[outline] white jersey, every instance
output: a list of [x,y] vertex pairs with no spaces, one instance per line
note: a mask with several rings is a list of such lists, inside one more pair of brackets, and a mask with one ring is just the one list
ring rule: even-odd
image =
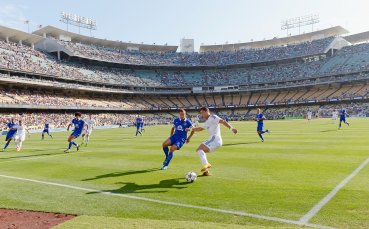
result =
[[335,119],[339,118],[338,117],[338,112],[336,111],[335,110],[332,114],[332,118]]
[[88,128],[88,130],[92,130],[92,128],[96,123],[97,122],[93,119],[84,119],[85,123]]
[[307,113],[308,119],[312,119],[312,112],[309,112]]
[[26,136],[26,129],[28,129],[24,126],[17,125],[13,127],[17,129],[17,131],[15,136],[15,140],[17,140],[24,141]]
[[207,141],[203,142],[204,145],[208,147],[210,151],[213,151],[218,148],[222,145],[222,139],[221,134],[219,121],[222,119],[216,115],[210,115],[208,119],[206,121],[203,128],[208,130],[210,134],[210,138]]

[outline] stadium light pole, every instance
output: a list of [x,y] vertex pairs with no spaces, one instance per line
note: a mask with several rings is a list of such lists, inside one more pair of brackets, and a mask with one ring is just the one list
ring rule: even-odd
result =
[[299,36],[301,33],[301,27],[312,25],[312,33],[314,30],[314,24],[316,24],[320,22],[320,19],[318,14],[312,14],[310,15],[302,16],[294,18],[286,19],[288,20],[283,20],[281,23],[281,30],[286,30],[287,32],[287,37],[290,29],[297,28],[299,28]]
[[68,30],[69,23],[71,25],[77,26],[78,28],[79,33],[80,35],[80,30],[81,28],[85,28],[90,30],[90,36],[92,36],[92,30],[97,30],[96,21],[90,18],[88,18],[75,14],[64,12],[62,12],[59,20],[67,25],[67,32]]

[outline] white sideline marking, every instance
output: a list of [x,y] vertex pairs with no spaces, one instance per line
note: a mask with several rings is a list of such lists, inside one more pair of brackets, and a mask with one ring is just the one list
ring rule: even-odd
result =
[[347,177],[342,181],[326,196],[310,210],[307,214],[300,218],[299,222],[304,223],[308,223],[332,198],[353,178],[369,163],[369,158],[368,158],[355,170]]
[[314,228],[325,229],[333,229],[330,227],[314,224],[305,223],[298,221],[279,218],[254,214],[236,211],[206,207],[180,203],[164,201],[142,197],[139,197],[125,194],[115,193],[105,191],[86,188],[64,184],[62,184],[37,180],[4,175],[0,175],[0,177],[10,179],[16,180],[25,181],[47,185],[54,186],[83,191],[90,192],[94,192],[106,195],[115,196],[129,199],[133,199],[161,204],[182,207],[190,208],[223,213],[236,215],[249,217],[264,220],[296,225],[301,226],[306,226]]

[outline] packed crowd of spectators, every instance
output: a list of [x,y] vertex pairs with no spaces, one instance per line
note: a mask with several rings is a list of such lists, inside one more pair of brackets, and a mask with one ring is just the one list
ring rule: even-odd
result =
[[[23,123],[31,129],[43,129],[45,123],[49,123],[52,128],[66,128],[71,121],[74,117],[74,113],[55,113],[45,112],[41,113],[37,112],[26,112],[24,113],[0,113],[0,121],[1,125],[0,130],[7,130],[6,124],[9,120],[13,118],[16,123],[21,119]],[[134,125],[137,114],[106,113],[93,113],[91,117],[96,120],[96,126],[130,126]],[[145,125],[153,125],[168,124],[173,121],[173,116],[169,114],[165,113],[160,113],[156,114],[139,114],[144,119]],[[90,113],[83,113],[81,118],[90,118]]]
[[58,41],[77,56],[93,59],[118,63],[126,64],[158,66],[158,65],[177,66],[205,66],[214,65],[218,66],[250,63],[271,61],[314,55],[322,54],[334,38],[332,37],[296,44],[260,49],[247,49],[236,51],[207,52],[203,53],[171,53],[149,52],[128,51],[78,43]]
[[[33,49],[25,45],[22,45],[0,41],[0,68],[4,68],[49,75],[58,78],[63,78],[75,80],[77,85],[79,81],[98,83],[109,85],[118,85],[150,87],[181,87],[204,86],[237,85],[246,85],[250,88],[259,88],[261,84],[278,84],[287,85],[301,84],[315,82],[322,82],[332,79],[331,75],[339,73],[348,73],[369,70],[369,44],[364,44],[346,47],[338,51],[334,56],[323,59],[310,62],[296,62],[284,64],[276,64],[259,67],[251,67],[228,69],[230,68],[221,68],[206,70],[177,70],[173,71],[156,69],[152,70],[138,70],[88,65],[74,62],[58,61],[52,56]],[[264,52],[271,53],[280,59],[283,55],[281,50],[285,50],[285,53],[293,53],[307,54],[316,50],[321,50],[331,38],[295,45],[258,50],[258,52]],[[212,53],[196,54],[201,56],[201,60],[208,60],[214,58],[212,55],[222,55],[219,53]],[[135,55],[159,55],[159,53],[140,53]],[[234,52],[234,55],[239,55],[247,50]],[[188,54],[171,53],[165,55],[186,55]],[[228,57],[223,57],[219,59],[226,61]],[[223,64],[216,63],[219,67]]]

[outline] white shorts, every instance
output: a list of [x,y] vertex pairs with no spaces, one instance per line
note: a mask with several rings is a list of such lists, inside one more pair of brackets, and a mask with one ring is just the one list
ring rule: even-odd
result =
[[207,147],[209,148],[210,152],[214,151],[218,148],[222,146],[222,139],[220,137],[212,136],[211,138],[207,140],[202,143],[203,144]]
[[15,135],[14,140],[14,141],[18,142],[17,141],[19,142],[20,141],[23,141],[21,142],[25,141],[26,136],[24,135]]

